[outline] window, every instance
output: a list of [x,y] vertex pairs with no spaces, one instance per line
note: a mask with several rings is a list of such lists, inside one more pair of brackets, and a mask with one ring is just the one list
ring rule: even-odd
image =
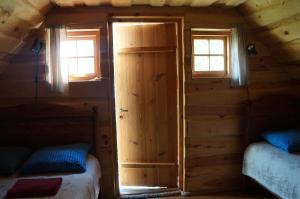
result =
[[201,77],[224,77],[228,76],[229,72],[229,32],[217,31],[197,31],[192,33],[192,74],[194,78]]
[[69,72],[69,80],[89,80],[100,76],[100,70],[99,66],[100,60],[99,56],[100,52],[99,47],[100,46],[99,39],[99,31],[94,29],[90,30],[72,30],[67,30],[67,60]]

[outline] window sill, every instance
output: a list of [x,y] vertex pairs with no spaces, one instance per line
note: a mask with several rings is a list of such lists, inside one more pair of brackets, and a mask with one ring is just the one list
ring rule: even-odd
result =
[[100,82],[105,80],[107,78],[99,77],[95,77],[97,78],[89,79],[85,79],[79,80],[81,79],[74,80],[70,80],[69,83],[77,83],[92,82]]
[[192,76],[192,80],[201,79],[229,79],[232,77],[229,75],[219,75],[209,74],[211,75],[205,74],[193,74]]

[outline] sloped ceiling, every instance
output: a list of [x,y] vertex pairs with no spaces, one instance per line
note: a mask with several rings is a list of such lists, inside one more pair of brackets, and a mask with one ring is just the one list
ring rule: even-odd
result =
[[281,62],[286,63],[300,63],[300,0],[0,0],[0,73],[2,67],[7,64],[13,55],[23,46],[24,42],[28,35],[42,23],[47,13],[55,5],[64,7],[83,6],[93,6],[110,5],[118,7],[123,6],[141,5],[160,6],[181,6],[204,7],[212,6],[231,7],[235,7],[242,14],[252,27],[252,31],[260,37],[270,48],[275,57]]
[[274,56],[278,61],[282,63],[293,64],[300,64],[300,0],[250,0],[239,6],[238,9],[245,18],[252,28],[252,30],[269,48]]

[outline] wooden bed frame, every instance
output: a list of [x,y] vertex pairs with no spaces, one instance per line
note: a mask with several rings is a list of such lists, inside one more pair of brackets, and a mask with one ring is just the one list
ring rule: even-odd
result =
[[0,110],[0,146],[5,146],[10,145],[30,147],[34,149],[47,146],[61,145],[79,143],[87,143],[91,145],[91,153],[95,155],[95,150],[96,112],[96,108],[88,109],[77,108],[54,104],[24,104],[18,106],[2,108]]
[[[245,139],[244,138],[245,149],[250,144],[262,140],[261,135],[264,132],[268,130],[274,130],[285,129],[295,127],[300,125],[300,98],[295,96],[287,95],[269,95],[271,96],[266,96],[254,101],[250,102],[248,107],[247,114],[247,119]],[[269,191],[265,191],[267,190],[257,182],[248,176],[244,176],[244,181],[243,185],[245,193],[258,193],[269,194]]]

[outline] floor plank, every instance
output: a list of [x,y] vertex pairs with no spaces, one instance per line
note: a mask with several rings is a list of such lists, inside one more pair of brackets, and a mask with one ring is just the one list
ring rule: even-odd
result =
[[249,197],[245,196],[246,197],[240,196],[195,196],[189,197],[178,196],[174,197],[167,197],[163,199],[183,199],[187,198],[188,199],[273,199],[273,197],[256,197],[258,196],[253,197]]

